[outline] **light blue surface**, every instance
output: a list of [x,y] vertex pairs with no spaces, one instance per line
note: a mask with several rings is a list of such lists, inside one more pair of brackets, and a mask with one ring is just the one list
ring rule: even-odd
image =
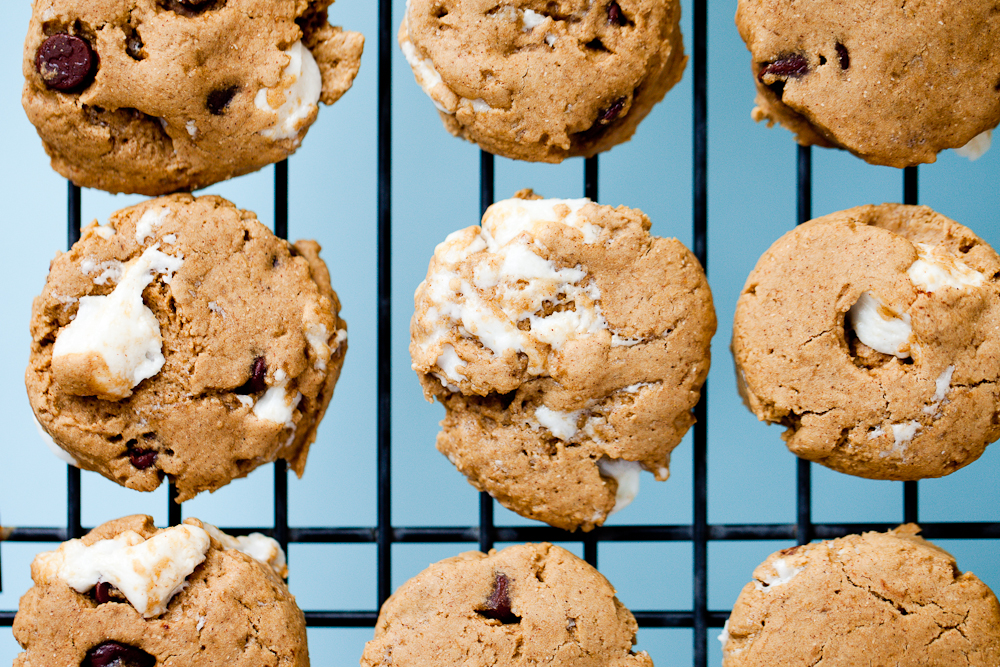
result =
[[[325,108],[290,165],[290,236],[320,240],[351,331],[345,369],[302,480],[290,479],[290,522],[298,526],[370,526],[375,524],[376,462],[375,448],[377,11],[371,0],[340,0],[331,10],[332,22],[364,33],[369,40],[355,87],[333,107]],[[719,320],[709,387],[709,520],[713,523],[793,523],[795,462],[780,440],[780,429],[759,424],[737,397],[728,345],[736,297],[759,255],[795,223],[795,146],[788,131],[756,125],[750,119],[753,91],[748,55],[733,26],[734,2],[716,2],[709,9],[709,274]],[[478,149],[447,134],[399,52],[393,49],[393,521],[395,525],[473,525],[478,519],[478,494],[433,447],[442,408],[424,402],[406,352],[413,291],[423,277],[434,246],[450,232],[478,222]],[[39,443],[23,388],[31,298],[41,290],[49,260],[65,243],[65,182],[54,173],[19,105],[21,44],[31,8],[22,0],[4,4],[0,53],[0,116],[8,128],[0,172],[0,195],[5,206],[6,259],[0,265],[5,316],[0,332],[0,400],[5,405],[6,433],[0,445],[0,517],[4,525],[59,526],[65,523],[65,468]],[[654,233],[691,243],[692,77],[690,63],[684,79],[644,122],[633,141],[601,157],[601,203],[639,207],[652,217]],[[601,569],[619,589],[623,601],[637,609],[690,609],[692,556],[689,543],[643,544],[613,543],[600,546]],[[292,545],[290,586],[305,608],[373,609],[375,604],[375,548],[371,545]],[[974,164],[949,153],[920,170],[921,201],[967,225],[1000,248],[1000,230],[994,219],[1000,206],[1000,150],[995,149]],[[993,446],[981,460],[944,479],[921,482],[921,517],[929,521],[1000,521],[1000,446]],[[814,150],[814,215],[862,204],[902,199],[900,171],[867,165],[843,152]],[[896,521],[902,517],[902,485],[851,478],[814,466],[814,520],[823,522]],[[637,501],[608,523],[689,523],[692,518],[691,436],[675,451],[670,482],[658,484],[645,474]],[[224,525],[269,525],[272,515],[272,469],[268,467],[185,505],[184,513]],[[711,543],[709,551],[709,600],[711,609],[728,609],[755,566],[785,542]],[[557,166],[522,164],[496,159],[496,195],[500,199],[528,186],[549,197],[581,197],[583,164],[578,158]],[[90,526],[127,513],[146,512],[166,522],[166,493],[142,494],[122,489],[92,473],[83,473],[83,523]],[[371,630],[310,630],[313,664],[355,664]],[[210,188],[271,223],[273,168]],[[4,543],[2,609],[13,609],[29,584],[29,560],[46,545]],[[660,666],[691,664],[691,631],[643,629],[638,640]],[[393,587],[433,562],[474,547],[470,544],[395,545]],[[995,541],[948,541],[960,564],[1000,590],[1000,562]],[[82,198],[85,222],[142,199],[87,191]],[[0,664],[10,664],[18,648],[7,630],[0,632]],[[498,524],[531,523],[497,506]],[[691,5],[685,2],[684,32],[691,47]],[[712,630],[710,665],[721,657]],[[396,25],[406,3],[396,1]]]

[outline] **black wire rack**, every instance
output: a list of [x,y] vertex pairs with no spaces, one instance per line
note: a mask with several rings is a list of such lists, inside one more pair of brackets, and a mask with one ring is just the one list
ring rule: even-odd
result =
[[[730,611],[708,609],[708,542],[716,541],[793,540],[800,544],[872,530],[882,531],[895,527],[895,523],[813,523],[811,463],[800,459],[797,464],[796,522],[791,524],[708,524],[707,450],[708,434],[707,384],[703,389],[693,433],[693,520],[691,524],[604,526],[582,535],[544,526],[495,526],[493,500],[485,492],[479,496],[479,525],[463,527],[404,527],[391,524],[391,367],[390,363],[392,203],[391,199],[392,129],[391,63],[393,54],[392,0],[379,0],[377,191],[378,256],[377,419],[377,524],[365,527],[289,527],[287,465],[282,460],[274,465],[274,514],[271,526],[223,528],[234,535],[260,532],[275,538],[287,552],[289,544],[375,544],[377,548],[377,599],[369,610],[307,610],[305,614],[308,627],[342,628],[375,626],[379,608],[391,593],[391,548],[394,543],[475,543],[485,552],[498,542],[554,541],[582,543],[584,558],[596,567],[600,542],[690,542],[693,555],[692,604],[689,610],[632,610],[641,628],[693,628],[693,666],[706,667],[708,654],[708,628],[722,627]],[[693,2],[692,68],[693,98],[693,252],[708,271],[708,179],[707,0]],[[23,527],[13,528],[3,539],[14,542],[58,542],[82,536],[80,469],[67,467],[67,515],[65,528]],[[940,539],[1000,539],[1000,523],[982,522],[921,523],[925,537]],[[799,224],[811,218],[812,182],[812,150],[808,147],[797,148],[797,216]],[[275,166],[274,197],[275,235],[288,238],[288,165],[284,161]],[[494,201],[494,156],[484,152],[480,156],[480,203],[482,211]],[[69,183],[67,209],[69,246],[80,238],[81,190]],[[918,482],[906,482],[902,485],[904,522],[918,521]],[[598,201],[598,159],[584,161],[584,195]],[[914,204],[918,202],[918,172],[916,167],[903,170],[903,203]],[[182,521],[182,507],[172,501],[176,492],[171,484],[167,516],[171,526]],[[15,610],[0,610],[0,627],[12,626]]]

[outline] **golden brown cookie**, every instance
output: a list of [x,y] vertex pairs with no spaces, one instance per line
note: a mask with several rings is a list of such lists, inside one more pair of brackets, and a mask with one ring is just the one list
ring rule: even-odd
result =
[[315,241],[300,241],[293,245],[274,236],[255,216],[216,196],[173,195],[140,204],[115,213],[106,225],[90,224],[70,252],[55,257],[43,293],[34,300],[31,327],[33,341],[26,378],[29,400],[41,426],[79,467],[97,472],[125,486],[144,491],[155,490],[166,474],[177,486],[180,501],[220,487],[263,464],[282,457],[301,477],[309,448],[330,399],[346,353],[346,324],[338,317],[339,303]]
[[604,667],[653,667],[647,652],[632,653],[637,625],[631,613],[619,601],[611,584],[591,566],[560,547],[547,544],[524,544],[485,554],[472,551],[438,562],[405,583],[382,605],[373,640],[367,643],[361,661],[362,667],[437,667],[477,665],[502,665],[513,667],[536,665],[567,666],[598,665]]
[[151,667],[172,664],[200,667],[211,665],[309,667],[304,615],[282,579],[287,574],[282,550],[276,541],[258,534],[236,539],[194,518],[169,529],[157,530],[151,517],[136,515],[104,523],[81,539],[63,543],[58,550],[37,555],[31,566],[34,586],[21,599],[12,631],[23,649],[13,666],[68,665],[87,667]]
[[749,405],[759,419],[787,426],[784,438],[791,452],[848,474],[877,479],[910,480],[946,475],[975,460],[1000,434],[1000,335],[1000,256],[971,230],[925,207],[886,204],[849,209],[813,220],[784,235],[763,255],[747,280],[735,312],[733,350]]
[[837,4],[820,0],[800,0],[792,4],[781,0],[739,0],[735,22],[752,55],[752,67],[758,91],[753,119],[779,122],[794,132],[800,144],[844,148],[870,163],[898,167],[934,162],[938,151],[965,146],[1000,122],[1000,16],[993,2],[976,1],[952,3],[851,0]]
[[638,490],[640,469],[652,472],[659,481],[667,480],[670,453],[694,421],[692,413],[710,365],[710,340],[717,325],[709,287],[699,262],[679,241],[649,236],[650,220],[639,210],[596,205],[588,200],[540,200],[529,190],[489,208],[478,226],[455,232],[437,247],[425,281],[417,288],[409,351],[428,400],[437,398],[447,410],[436,445],[475,485],[518,513],[562,528],[590,530],[633,499]]
[[326,0],[35,0],[24,51],[23,70],[26,81],[21,99],[30,120],[36,127],[55,170],[78,185],[119,192],[155,195],[199,188],[276,163],[295,151],[318,114],[318,103],[332,104],[349,89],[359,68],[364,38],[359,34],[328,25]]
[[506,0],[501,4],[479,0],[409,0],[398,40],[419,84],[432,99],[448,131],[476,143],[491,153],[521,160],[555,162],[574,156],[592,156],[630,139],[641,121],[680,79],[686,62],[679,25],[680,3],[675,0],[557,0]]
[[918,536],[919,528],[910,523],[887,533],[868,533],[786,549],[773,554],[753,572],[754,580],[743,588],[719,641],[723,643],[723,667],[756,667],[825,665],[829,667],[902,667],[967,665],[971,667],[992,667],[1000,663],[1000,606],[993,592],[971,573],[960,573],[953,556]]

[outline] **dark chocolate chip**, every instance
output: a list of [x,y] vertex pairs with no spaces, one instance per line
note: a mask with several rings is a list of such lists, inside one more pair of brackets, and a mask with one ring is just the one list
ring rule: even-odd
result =
[[264,357],[260,356],[255,358],[251,367],[251,376],[245,384],[235,390],[236,393],[246,395],[263,391],[267,388],[266,381],[267,365]]
[[135,60],[143,60],[145,56],[141,53],[144,47],[144,44],[138,34],[134,33],[127,37],[126,42],[126,51],[129,56]]
[[154,667],[156,663],[156,658],[148,653],[136,647],[113,641],[106,641],[89,651],[81,664],[81,667]]
[[98,604],[104,604],[111,601],[111,589],[113,588],[110,583],[104,582],[99,582],[94,589],[94,595]]
[[144,450],[129,448],[128,453],[131,464],[138,470],[144,470],[154,465],[158,457],[158,453],[154,450]]
[[789,77],[798,78],[803,76],[809,72],[809,67],[808,62],[803,54],[791,54],[769,63],[765,64],[760,70],[758,74],[758,81],[762,82],[764,76],[769,74],[778,77]]
[[843,44],[838,42],[835,46],[839,61],[840,66],[842,70],[847,70],[850,66],[850,56],[847,48]]
[[611,122],[617,118],[623,109],[627,100],[624,96],[617,100],[609,107],[599,112],[599,122],[606,124]]
[[216,4],[216,0],[160,0],[160,4],[165,8],[187,17],[193,17]]
[[206,105],[211,114],[216,115],[223,115],[228,106],[238,90],[238,86],[231,86],[227,88],[215,90],[210,93],[207,98]]
[[517,623],[522,619],[512,613],[509,589],[509,581],[506,575],[499,573],[495,577],[494,588],[483,609],[477,610],[477,613],[487,618],[498,620],[505,624]]
[[43,81],[48,88],[64,92],[74,91],[82,88],[91,81],[97,62],[97,56],[86,41],[79,37],[63,33],[59,33],[48,37],[36,51],[35,66]]
[[608,23],[611,25],[625,26],[627,22],[618,2],[612,2],[608,9]]
[[788,556],[793,555],[798,552],[801,548],[801,546],[795,546],[788,548],[784,549],[779,552],[783,556]]

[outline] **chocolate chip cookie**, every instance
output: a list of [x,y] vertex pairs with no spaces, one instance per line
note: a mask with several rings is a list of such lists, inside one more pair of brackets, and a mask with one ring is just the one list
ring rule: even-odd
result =
[[1000,256],[971,230],[925,207],[886,204],[849,209],[813,220],[784,235],[762,256],[743,288],[735,313],[733,349],[749,407],[762,420],[787,426],[784,438],[791,452],[842,472],[874,479],[911,480],[946,475],[974,461],[1000,434]]
[[960,573],[953,556],[918,536],[918,527],[910,523],[887,533],[868,533],[787,549],[771,555],[753,574],[755,580],[743,588],[719,641],[723,642],[724,667],[762,667],[776,665],[892,665],[900,667],[963,665],[989,667],[1000,663],[1000,606],[993,592],[972,573]]
[[69,0],[35,0],[24,51],[23,70],[26,81],[21,99],[30,121],[35,125],[54,169],[78,185],[111,191],[155,195],[200,188],[280,161],[295,151],[318,114],[318,103],[332,104],[349,89],[359,68],[364,39],[359,33],[346,32],[327,23],[327,9],[333,0],[106,0],[98,3]]
[[283,582],[284,554],[276,541],[258,534],[235,539],[196,519],[187,519],[182,525],[158,531],[149,516],[131,516],[103,524],[81,539],[65,542],[55,551],[38,554],[31,567],[34,586],[22,598],[12,628],[23,650],[14,661],[15,667],[38,665],[79,665],[83,667],[151,667],[179,663],[193,667],[224,664],[242,666],[274,665],[308,667],[309,663],[304,615]]
[[700,263],[678,240],[650,237],[650,220],[639,210],[601,206],[586,200],[540,200],[529,190],[489,207],[479,225],[455,232],[437,247],[425,281],[417,288],[409,351],[428,400],[437,398],[447,410],[436,445],[478,489],[487,491],[510,510],[561,528],[590,530],[635,498],[641,469],[651,472],[660,482],[668,478],[669,455],[695,420],[692,414],[710,365],[710,340],[717,326],[710,290]]
[[844,3],[804,0],[791,7],[781,0],[739,0],[735,22],[751,53],[757,92],[754,120],[777,121],[795,133],[799,144],[843,148],[872,164],[904,167],[935,161],[938,151],[965,146],[1000,122],[1000,15],[991,2],[935,3],[850,0]]
[[214,490],[268,462],[284,458],[300,476],[317,428],[332,395],[346,353],[346,324],[338,317],[339,303],[315,241],[300,241],[293,245],[276,237],[253,215],[216,196],[172,195],[118,211],[105,225],[90,224],[70,251],[54,258],[43,293],[34,300],[31,325],[32,343],[26,381],[30,403],[43,430],[84,469],[93,470],[127,487],[144,491],[156,490],[165,475],[176,484],[181,502],[204,490]]
[[646,652],[632,653],[637,625],[631,613],[619,601],[611,584],[591,566],[563,549],[549,544],[524,544],[489,553],[469,552],[438,562],[401,586],[385,603],[380,612],[374,639],[367,644],[360,662],[363,667],[385,666],[406,667],[428,666],[505,665],[516,667],[545,664],[555,667],[574,665],[599,665],[611,667],[651,667],[653,663]]
[[398,40],[419,84],[432,99],[448,131],[476,143],[491,153],[521,160],[555,162],[574,156],[592,156],[630,139],[641,121],[680,79],[686,62],[679,25],[680,3],[675,0],[560,0],[512,0],[501,4],[464,0],[409,0]]

